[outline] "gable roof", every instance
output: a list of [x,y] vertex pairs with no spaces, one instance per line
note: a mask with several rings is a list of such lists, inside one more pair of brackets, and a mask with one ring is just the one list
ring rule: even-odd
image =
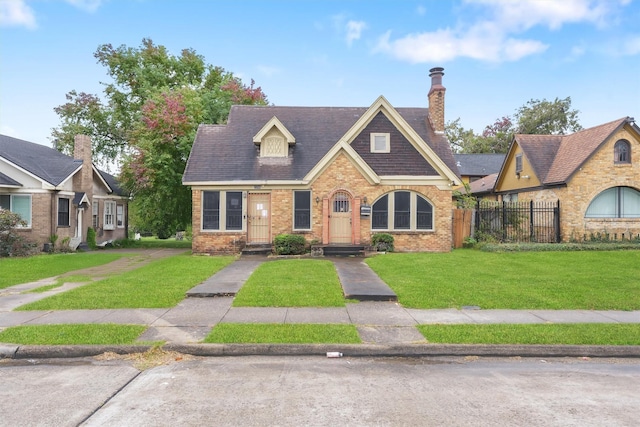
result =
[[[54,187],[60,186],[82,168],[82,160],[75,159],[52,148],[0,134],[0,159],[22,170],[32,176]],[[96,168],[92,165],[93,169],[109,190],[119,195],[124,195],[123,190],[119,186],[115,177]]]
[[[226,125],[204,125],[199,126],[183,178],[184,184],[256,181],[303,181],[314,168],[347,134],[372,107],[302,107],[246,106],[235,105],[231,109]],[[427,123],[428,108],[398,108],[394,110],[451,171],[457,171],[452,153],[445,137],[435,133]],[[260,159],[256,146],[252,143],[253,139],[274,116],[295,138],[296,143],[289,148],[289,158]],[[402,171],[402,165],[397,165],[398,171]]]
[[536,175],[543,185],[565,184],[571,177],[606,141],[611,135],[627,123],[633,123],[633,118],[625,117],[568,135],[529,135],[519,134],[515,136],[510,151],[517,144],[521,147]]
[[460,175],[467,176],[485,176],[499,172],[505,158],[505,154],[481,153],[458,153],[454,155]]
[[496,181],[498,177],[498,173],[495,173],[488,175],[474,181],[469,184],[469,189],[471,194],[477,194],[489,193],[493,192]]
[[17,188],[22,186],[22,184],[8,176],[0,172],[0,187],[15,187]]

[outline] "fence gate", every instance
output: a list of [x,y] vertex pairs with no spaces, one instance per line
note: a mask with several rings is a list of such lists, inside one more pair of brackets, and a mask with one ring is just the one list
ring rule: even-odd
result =
[[475,225],[476,237],[480,240],[485,236],[501,242],[522,242],[557,243],[561,242],[560,229],[560,201],[554,202],[498,202],[479,200],[476,209]]

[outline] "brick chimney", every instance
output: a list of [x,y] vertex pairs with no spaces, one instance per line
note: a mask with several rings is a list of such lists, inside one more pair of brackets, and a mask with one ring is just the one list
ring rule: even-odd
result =
[[92,145],[90,137],[86,135],[76,135],[74,138],[74,160],[82,160],[82,169],[79,177],[79,181],[73,181],[78,186],[74,190],[86,193],[90,200],[92,199],[93,181],[92,152]]
[[442,67],[436,67],[429,70],[431,79],[431,87],[428,93],[429,117],[431,123],[435,131],[439,133],[444,133],[445,121],[445,116],[444,112],[445,105],[444,101],[446,88],[442,84],[442,78],[444,74]]

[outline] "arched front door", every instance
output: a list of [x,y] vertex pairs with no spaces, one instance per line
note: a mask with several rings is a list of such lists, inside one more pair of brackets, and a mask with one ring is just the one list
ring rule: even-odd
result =
[[349,193],[345,191],[338,191],[332,195],[330,202],[329,211],[329,244],[352,244],[352,214],[353,202]]

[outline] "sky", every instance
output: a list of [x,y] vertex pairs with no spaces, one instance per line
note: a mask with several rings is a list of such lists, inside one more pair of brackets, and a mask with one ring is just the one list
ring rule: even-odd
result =
[[640,0],[288,0],[0,0],[0,133],[44,145],[51,145],[51,130],[61,123],[53,108],[66,102],[65,94],[72,90],[102,96],[105,82],[110,82],[106,68],[97,63],[93,53],[103,44],[139,48],[146,37],[178,56],[185,47],[195,50],[208,64],[219,66],[241,78],[246,85],[253,81],[264,90],[270,104],[281,106],[338,106],[369,107],[381,94],[395,107],[427,107],[430,67],[444,67],[445,121],[460,119],[461,126],[479,132],[502,116],[511,116],[528,101],[571,97],[573,109],[579,110],[579,122],[586,128],[628,116],[640,118]]

